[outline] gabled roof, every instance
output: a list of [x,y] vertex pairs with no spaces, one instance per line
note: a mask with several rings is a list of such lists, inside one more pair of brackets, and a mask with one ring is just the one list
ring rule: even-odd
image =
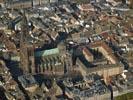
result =
[[59,49],[57,48],[53,48],[55,49],[52,49],[40,51],[35,52],[35,57],[39,57],[46,56],[50,55],[59,54]]

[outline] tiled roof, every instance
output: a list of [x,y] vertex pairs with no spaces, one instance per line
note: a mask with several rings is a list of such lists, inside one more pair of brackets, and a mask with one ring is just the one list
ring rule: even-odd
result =
[[116,63],[118,60],[113,53],[113,51],[106,43],[102,41],[98,41],[98,42],[93,43],[89,46],[91,46],[91,48],[101,47],[107,52],[108,56],[110,56]]
[[93,56],[91,52],[85,47],[84,46],[83,50],[87,55],[88,56]]

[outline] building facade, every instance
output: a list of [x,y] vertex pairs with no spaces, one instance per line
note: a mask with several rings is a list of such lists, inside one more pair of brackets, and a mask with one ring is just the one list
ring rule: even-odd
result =
[[64,58],[61,56],[58,48],[53,48],[55,49],[51,49],[42,51],[35,52],[35,67],[36,65],[35,70],[36,73],[51,74],[64,74]]

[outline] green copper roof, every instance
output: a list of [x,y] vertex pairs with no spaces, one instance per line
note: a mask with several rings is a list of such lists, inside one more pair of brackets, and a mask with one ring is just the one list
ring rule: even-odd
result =
[[59,53],[59,49],[57,48],[53,48],[55,49],[52,49],[40,51],[35,52],[35,57],[48,56],[49,55],[58,54]]
[[15,56],[10,58],[12,59],[10,60],[16,61],[20,61],[20,57],[19,56]]

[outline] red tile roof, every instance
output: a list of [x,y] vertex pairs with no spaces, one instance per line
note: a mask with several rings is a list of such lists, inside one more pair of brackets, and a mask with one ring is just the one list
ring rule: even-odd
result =
[[83,49],[83,53],[84,51],[87,55],[88,56],[93,56],[91,52],[85,47]]
[[[116,63],[118,60],[113,53],[113,50],[103,41],[98,41],[94,43],[93,43],[90,44],[91,49],[92,48],[97,48],[101,47],[105,50],[109,57],[110,56]],[[102,52],[103,54],[105,53],[103,52]]]

